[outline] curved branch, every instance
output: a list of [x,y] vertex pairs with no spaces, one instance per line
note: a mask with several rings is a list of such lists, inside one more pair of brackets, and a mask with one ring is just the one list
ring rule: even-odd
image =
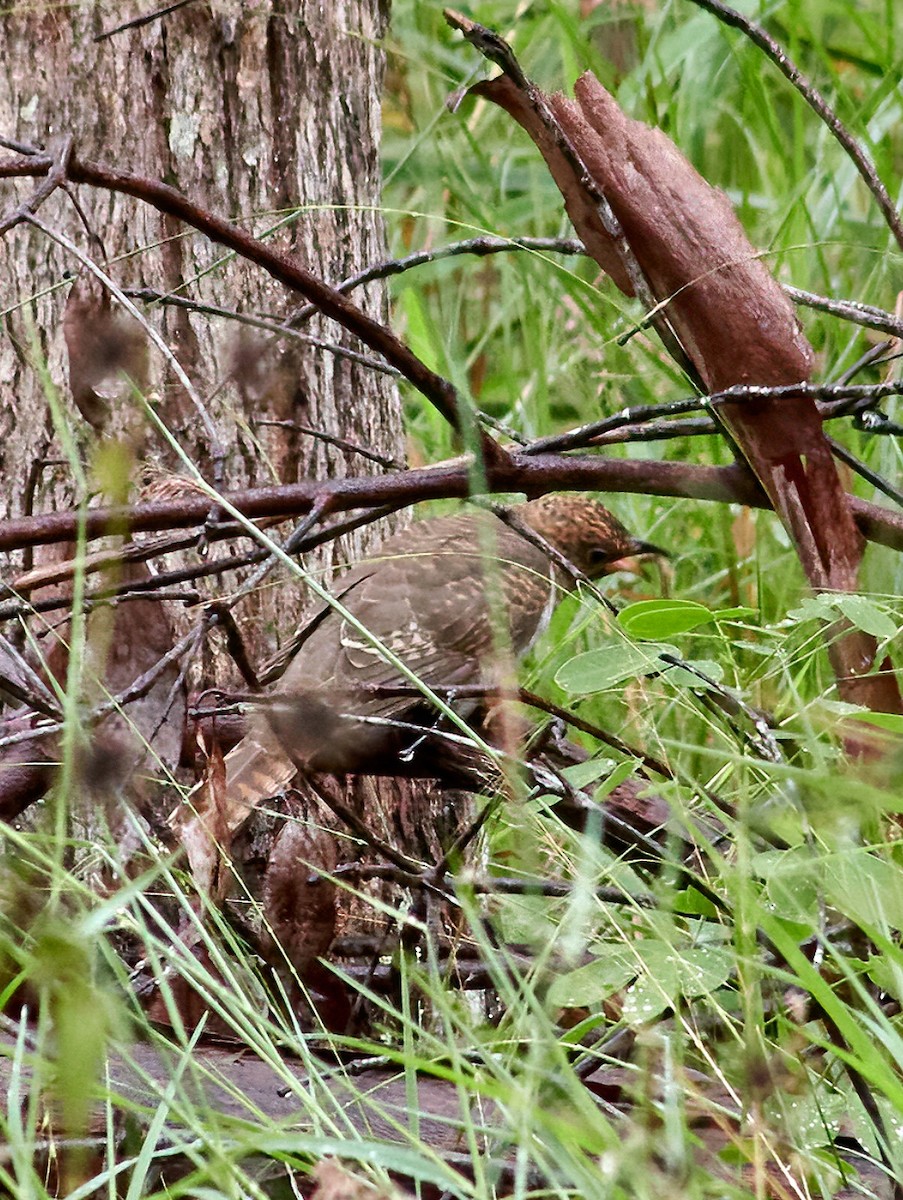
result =
[[[367,315],[342,293],[314,275],[290,255],[281,253],[243,230],[239,226],[197,204],[176,189],[160,181],[142,177],[73,155],[67,163],[67,180],[135,197],[165,214],[177,218],[261,268],[279,282],[300,293],[394,366],[465,438],[472,431],[486,465],[504,465],[506,451],[485,431],[476,427],[474,414],[469,411],[451,382],[430,369],[392,330]],[[48,156],[33,156],[0,165],[0,177],[49,175],[56,161]]]
[[[548,454],[532,456],[518,450],[510,453],[505,465],[487,470],[487,489],[491,492],[522,492],[532,497],[548,492],[582,490],[633,493],[736,503],[758,508],[772,507],[751,471],[741,464],[719,467],[652,460],[628,460]],[[306,481],[294,484],[243,490],[226,495],[229,504],[251,519],[292,517],[309,511],[313,505],[328,497],[332,513],[387,503],[401,506],[432,499],[466,498],[473,490],[468,460],[460,459],[442,465],[400,472],[388,476]],[[83,520],[82,536],[91,541],[112,531],[146,532],[190,527],[207,521],[211,501],[204,495],[189,495],[173,500],[148,502],[131,506],[62,511],[0,522],[0,552],[73,539]],[[903,516],[849,494],[848,501],[860,532],[869,540],[903,551]],[[232,522],[208,532],[222,539],[238,532]]]

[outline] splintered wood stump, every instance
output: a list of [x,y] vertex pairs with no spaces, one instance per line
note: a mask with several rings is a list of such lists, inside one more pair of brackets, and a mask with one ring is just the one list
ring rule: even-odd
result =
[[[452,19],[470,38],[507,72],[471,90],[503,107],[535,140],[563,196],[568,214],[590,253],[626,295],[639,293],[668,324],[662,335],[675,338],[710,395],[736,387],[792,387],[809,381],[814,357],[788,299],[747,238],[725,194],[708,184],[662,132],[628,117],[591,72],[575,83],[575,99],[545,94],[524,78],[506,45],[486,30],[482,45],[471,23]],[[794,543],[807,578],[814,590],[855,591],[863,544],[813,399],[801,393],[780,398],[719,398],[712,406],[718,421],[755,474]],[[828,629],[828,648],[841,698],[880,711],[903,712],[899,688],[889,662],[876,663],[877,640],[847,623],[835,623]]]

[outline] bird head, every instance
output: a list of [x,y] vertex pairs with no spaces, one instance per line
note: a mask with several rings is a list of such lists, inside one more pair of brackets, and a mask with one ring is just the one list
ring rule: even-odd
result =
[[547,495],[518,507],[517,512],[523,521],[565,555],[570,562],[590,578],[597,578],[623,570],[638,571],[639,560],[645,557],[668,557],[667,551],[633,536],[617,518],[601,503],[581,495]]

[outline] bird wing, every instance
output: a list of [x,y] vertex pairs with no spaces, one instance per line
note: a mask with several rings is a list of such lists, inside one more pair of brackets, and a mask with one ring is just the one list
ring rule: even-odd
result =
[[[542,553],[489,514],[463,514],[418,525],[389,540],[378,554],[340,577],[339,586],[346,609],[426,684],[440,688],[492,683],[498,676],[498,653],[507,638],[515,655],[522,653],[540,630],[551,596],[550,567]],[[399,717],[420,702],[410,696],[377,696],[378,689],[407,683],[396,667],[348,620],[331,612],[314,629],[282,681],[284,690],[332,692],[337,703],[365,710],[368,716]],[[487,520],[485,553],[481,541],[480,519]]]

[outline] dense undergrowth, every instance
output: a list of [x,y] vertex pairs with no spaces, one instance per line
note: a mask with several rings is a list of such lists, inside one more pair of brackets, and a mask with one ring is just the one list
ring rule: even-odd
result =
[[[868,548],[858,597],[838,603],[808,596],[793,548],[774,515],[713,504],[624,494],[610,500],[626,524],[673,552],[663,569],[607,586],[627,611],[616,621],[584,594],[565,602],[527,665],[525,684],[672,764],[676,778],[656,785],[676,813],[663,868],[649,873],[549,820],[541,796],[496,810],[486,828],[486,874],[570,884],[565,895],[474,895],[463,877],[458,892],[462,925],[487,969],[491,1004],[452,989],[428,935],[418,956],[396,961],[403,981],[397,997],[370,992],[378,1033],[364,1044],[334,1037],[338,1048],[375,1055],[402,1079],[409,1109],[384,1113],[397,1140],[350,1122],[329,1068],[277,1006],[262,1019],[258,964],[214,910],[204,925],[182,866],[148,843],[152,867],[100,896],[92,880],[119,872],[108,848],[66,832],[62,779],[57,828],[9,836],[4,937],[11,989],[29,979],[39,1047],[53,1033],[61,1061],[63,1106],[76,1126],[88,1107],[86,1088],[106,1037],[137,1031],[154,1038],[116,948],[122,935],[138,939],[160,980],[185,973],[226,1026],[266,1061],[308,1114],[307,1132],[247,1110],[239,1120],[198,1104],[190,1083],[208,1069],[171,998],[170,1015],[182,1049],[150,1123],[135,1120],[126,1151],[111,1148],[125,1100],[106,1095],[110,1156],[71,1193],[80,1196],[115,1192],[238,1196],[289,1187],[287,1170],[332,1154],[384,1186],[391,1172],[441,1196],[833,1195],[840,1187],[887,1196],[887,1183],[857,1168],[884,1159],[902,1171],[903,868],[898,847],[902,731],[890,727],[883,758],[845,758],[842,736],[860,716],[838,701],[825,647],[825,624],[842,616],[875,635],[898,661],[903,561],[890,549]],[[840,146],[754,47],[685,0],[629,6],[521,2],[473,4],[471,14],[509,37],[526,69],[544,89],[567,88],[583,69],[593,69],[631,115],[662,126],[706,178],[727,190],[750,237],[784,284],[894,309],[901,258]],[[651,333],[634,329],[642,314],[580,257],[525,251],[476,258],[466,255],[412,269],[392,282],[394,320],[416,351],[497,422],[525,439],[550,434],[622,409],[686,398],[690,389]],[[499,110],[469,99],[451,113],[447,95],[482,75],[485,65],[445,26],[439,4],[394,0],[384,114],[385,208],[394,256],[474,237],[572,237],[557,191],[532,145]],[[833,102],[894,193],[903,175],[902,15],[893,1],[796,0],[753,8]],[[0,1180],[14,1195],[45,1195],[44,1116],[21,1080],[33,1048],[19,1026]],[[822,381],[838,380],[880,337],[831,317],[800,310]],[[613,444],[604,453],[725,464],[732,458],[722,438],[710,435]],[[418,1117],[425,1078],[449,1083],[463,1128],[454,1153],[438,1147]],[[414,395],[407,397],[410,460],[430,462],[455,454],[448,427]],[[845,423],[833,431],[854,454],[892,482],[900,477],[899,441]],[[206,965],[166,928],[152,905],[157,889],[196,921]],[[598,778],[600,797],[637,765],[602,748],[582,779]],[[729,712],[702,677],[654,660],[662,643],[736,698]],[[27,901],[29,871],[40,872],[58,903],[36,917]],[[884,361],[862,368],[858,383],[895,377],[893,346]],[[166,1159],[182,1156],[193,1170],[167,1184]],[[310,1075],[301,1085],[283,1062],[288,1048]],[[687,829],[702,849],[687,865],[681,858]],[[851,475],[850,489],[877,500],[873,486]],[[672,607],[630,608],[666,594]],[[377,1094],[359,1103],[375,1115],[383,1105]]]

